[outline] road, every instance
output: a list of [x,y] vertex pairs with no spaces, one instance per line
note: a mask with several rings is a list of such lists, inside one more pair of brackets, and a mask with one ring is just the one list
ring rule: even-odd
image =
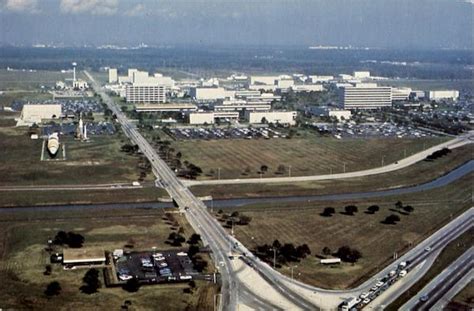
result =
[[88,190],[108,190],[133,189],[142,188],[150,185],[142,184],[134,187],[131,183],[111,183],[109,184],[89,184],[67,185],[50,185],[18,186],[0,186],[0,192],[3,191],[9,192],[10,191],[50,191],[55,190],[59,191]]
[[[468,282],[472,279],[472,271],[474,264],[473,259],[474,251],[474,247],[472,247],[449,266],[440,274],[429,283],[406,303],[400,308],[403,310],[428,310],[432,309],[437,310],[442,310],[444,305],[450,300],[448,299],[442,299],[452,288],[456,288],[455,285],[461,281]],[[423,296],[426,301],[421,301]],[[458,286],[459,291],[462,287]],[[455,293],[451,293],[454,297]]]
[[[138,146],[151,163],[153,172],[183,213],[195,231],[200,234],[205,244],[210,247],[214,261],[221,274],[222,286],[222,300],[219,307],[228,310],[235,310],[244,305],[267,305],[269,309],[302,310],[334,309],[345,298],[358,295],[372,286],[378,280],[390,271],[392,264],[355,289],[343,291],[326,290],[317,288],[294,280],[273,269],[266,263],[261,261],[244,246],[224,229],[215,218],[211,216],[203,202],[196,198],[160,157],[152,147],[142,136],[135,127],[118,108],[114,102],[95,81],[89,73],[85,72],[86,76],[90,79],[91,85],[112,111],[127,137]],[[410,251],[394,264],[398,264],[402,259],[417,262],[418,258],[423,259],[426,255],[424,249],[428,244],[435,249],[443,247],[451,240],[472,226],[472,215],[474,209],[470,209],[449,223]],[[230,259],[230,253],[240,255],[239,259]]]
[[184,181],[185,186],[208,185],[241,184],[256,184],[279,183],[288,183],[299,182],[316,181],[342,179],[368,176],[382,174],[399,170],[410,166],[425,159],[429,155],[438,150],[445,148],[454,149],[474,142],[474,131],[470,132],[448,141],[432,147],[391,164],[375,168],[351,172],[334,174],[315,175],[309,176],[281,177],[257,178],[233,179],[203,180],[188,180]]

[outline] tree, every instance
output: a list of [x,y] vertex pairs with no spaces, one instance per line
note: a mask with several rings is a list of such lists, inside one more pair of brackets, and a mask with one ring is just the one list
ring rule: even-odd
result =
[[352,249],[348,246],[341,246],[336,253],[336,256],[340,258],[343,261],[353,263],[357,262],[362,256],[362,254],[356,249]]
[[297,257],[300,258],[305,258],[306,256],[311,254],[311,252],[308,245],[306,244],[302,244],[296,248]]
[[282,245],[281,244],[279,241],[279,240],[276,239],[272,244],[272,246],[276,249],[280,249]]
[[65,244],[72,248],[79,248],[83,245],[85,238],[81,235],[73,232],[69,232],[59,231],[56,235],[53,241],[54,244],[59,245],[63,245]]
[[188,243],[192,245],[193,244],[198,244],[201,240],[201,236],[199,234],[193,233],[190,238],[189,237]]
[[278,166],[277,170],[277,174],[284,174],[286,170],[285,166],[281,164],[281,165]]
[[245,215],[241,215],[239,219],[239,220],[238,224],[241,225],[247,225],[251,222],[252,218],[249,216]]
[[193,244],[189,246],[188,252],[188,256],[191,258],[193,258],[199,251],[199,247],[197,245],[193,245]]
[[413,212],[414,210],[414,209],[411,205],[407,205],[403,207],[403,210],[409,213]]
[[139,290],[140,286],[140,284],[137,278],[132,278],[125,283],[127,284],[124,284],[123,289],[129,292],[136,292]]
[[261,165],[260,170],[263,174],[264,173],[268,171],[268,166],[266,165]]
[[372,205],[367,208],[367,209],[369,213],[373,214],[378,211],[380,210],[378,209],[380,209],[378,205]]
[[51,275],[52,271],[52,266],[48,264],[48,265],[45,266],[45,270],[43,274],[46,275]]
[[59,295],[62,289],[58,281],[53,281],[48,284],[44,293],[46,294],[46,296],[50,297],[54,296]]
[[399,209],[403,208],[403,203],[401,201],[397,201],[395,204],[395,206],[398,210]]
[[237,211],[235,211],[231,213],[230,217],[239,217],[239,212]]
[[335,209],[332,207],[326,207],[320,215],[324,217],[330,217],[335,213]]
[[400,221],[400,217],[397,215],[392,214],[392,215],[386,217],[384,221],[382,221],[382,223],[387,224],[396,224],[396,222]]
[[101,284],[99,278],[99,271],[96,269],[92,268],[87,271],[83,278],[83,283],[84,281],[85,285],[81,286],[80,290],[84,293],[89,294],[96,293],[101,286]]
[[331,254],[331,249],[329,247],[325,247],[322,249],[322,253],[327,256]]
[[345,213],[348,215],[352,215],[350,216],[354,215],[354,213],[358,212],[358,210],[357,206],[353,205],[347,205],[349,206],[345,206]]

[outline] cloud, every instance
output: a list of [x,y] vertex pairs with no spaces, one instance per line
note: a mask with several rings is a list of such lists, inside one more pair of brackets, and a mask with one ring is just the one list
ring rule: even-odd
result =
[[9,11],[18,12],[24,12],[33,14],[41,12],[38,8],[38,0],[7,0],[4,5],[4,8]]
[[114,15],[117,11],[118,4],[118,0],[61,0],[60,5],[60,9],[63,13],[74,14],[90,13],[94,15]]
[[126,10],[125,15],[130,16],[140,16],[145,14],[145,6],[142,4],[138,4],[136,5],[127,11]]

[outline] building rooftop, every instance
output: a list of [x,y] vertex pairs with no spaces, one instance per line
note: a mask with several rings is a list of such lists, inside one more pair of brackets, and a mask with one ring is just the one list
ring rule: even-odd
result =
[[63,263],[72,263],[91,262],[104,261],[106,260],[105,253],[103,249],[93,248],[80,248],[76,249],[63,249]]

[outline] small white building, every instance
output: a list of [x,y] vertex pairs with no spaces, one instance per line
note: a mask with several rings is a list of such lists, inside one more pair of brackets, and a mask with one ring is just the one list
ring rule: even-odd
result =
[[459,97],[459,91],[455,90],[437,90],[433,91],[428,91],[424,94],[426,95],[428,100],[432,101],[447,100],[451,100],[456,101]]
[[212,101],[220,99],[233,98],[235,94],[235,91],[228,91],[221,87],[193,87],[189,89],[191,90],[189,95],[193,98],[198,101]]
[[310,82],[314,84],[317,83],[327,83],[335,78],[333,76],[319,75],[310,75],[309,78]]
[[412,94],[412,89],[410,88],[405,87],[403,88],[392,88],[392,101],[404,101],[409,99],[411,92]]
[[296,93],[301,92],[320,92],[324,90],[322,84],[313,84],[309,85],[305,84],[307,85],[295,85],[291,87],[292,91]]
[[370,78],[370,72],[368,71],[354,71],[353,73],[353,77],[359,79],[365,79]]
[[350,110],[349,110],[340,109],[332,107],[323,106],[319,107],[311,107],[309,112],[313,115],[318,116],[335,117],[339,120],[348,120],[350,119],[352,115]]
[[247,111],[245,114],[246,118],[250,124],[261,123],[270,123],[286,125],[295,125],[296,121],[297,111],[271,111],[263,112],[251,111]]
[[117,83],[118,81],[118,76],[117,69],[115,68],[109,68],[108,73],[108,83],[113,84]]

